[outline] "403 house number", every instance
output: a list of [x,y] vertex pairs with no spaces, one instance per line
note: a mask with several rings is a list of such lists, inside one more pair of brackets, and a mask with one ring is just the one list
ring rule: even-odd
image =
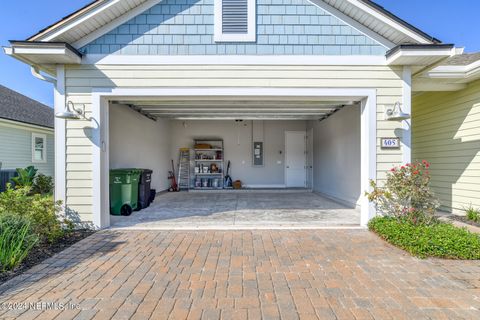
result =
[[399,149],[400,147],[400,139],[398,138],[381,138],[381,146],[382,148],[393,149]]

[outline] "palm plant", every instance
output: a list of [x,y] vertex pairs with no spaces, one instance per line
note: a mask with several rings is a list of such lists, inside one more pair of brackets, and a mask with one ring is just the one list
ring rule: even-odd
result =
[[38,170],[33,166],[29,166],[25,168],[17,168],[16,170],[18,174],[18,176],[11,178],[11,179],[17,188],[28,187],[32,187]]

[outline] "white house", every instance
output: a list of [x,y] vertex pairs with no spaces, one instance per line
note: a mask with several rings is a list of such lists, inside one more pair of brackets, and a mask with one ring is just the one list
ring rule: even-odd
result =
[[[361,208],[361,225],[365,225],[375,212],[362,193],[369,188],[369,180],[382,180],[390,167],[411,161],[411,136],[409,114],[411,110],[412,78],[444,59],[460,52],[452,45],[443,43],[412,26],[371,1],[361,0],[98,0],[23,41],[12,41],[5,53],[30,65],[36,76],[55,83],[55,112],[62,112],[68,104],[83,115],[77,120],[55,119],[56,151],[56,197],[65,201],[68,208],[99,227],[109,227],[109,168],[128,167],[147,167],[154,170],[153,186],[159,191],[168,188],[167,172],[170,168],[170,159],[177,160],[180,147],[193,147],[193,139],[205,137],[224,139],[224,159],[232,161],[232,171],[247,187],[276,188],[301,187],[315,191],[342,203]],[[263,142],[259,152],[264,160],[254,164],[254,142]]]
[[17,168],[24,168],[28,166],[33,166],[38,169],[38,172],[50,176],[54,176],[54,113],[53,109],[39,102],[29,98],[15,91],[0,85],[0,192],[4,189],[6,184],[13,175]]

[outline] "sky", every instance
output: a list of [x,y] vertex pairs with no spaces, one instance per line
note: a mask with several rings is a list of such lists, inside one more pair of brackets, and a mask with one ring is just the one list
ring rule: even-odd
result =
[[[480,51],[480,20],[477,15],[480,10],[480,1],[474,0],[376,0],[376,2],[416,27],[441,40],[445,43],[452,43],[459,47],[466,47],[466,52],[475,52]],[[8,46],[8,40],[23,40],[85,5],[93,0],[17,0],[15,1],[2,1],[0,13],[0,46]],[[5,55],[1,49],[0,56],[0,84],[10,88],[50,106],[53,106],[53,88],[52,84],[36,79],[31,75],[29,66]]]

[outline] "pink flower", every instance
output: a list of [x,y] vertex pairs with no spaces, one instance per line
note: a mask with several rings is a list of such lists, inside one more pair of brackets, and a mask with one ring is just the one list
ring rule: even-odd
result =
[[415,175],[419,174],[419,171],[417,170],[412,173]]

